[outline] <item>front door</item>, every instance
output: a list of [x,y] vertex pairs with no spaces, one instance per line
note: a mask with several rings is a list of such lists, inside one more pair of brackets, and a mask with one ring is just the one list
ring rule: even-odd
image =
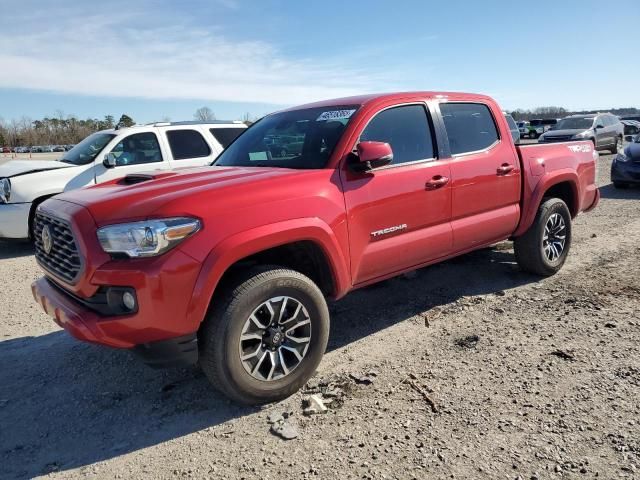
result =
[[116,166],[108,169],[102,162],[102,158],[96,160],[95,168],[96,178],[96,183],[101,183],[114,179],[123,177],[130,174],[168,169],[170,164],[164,159],[156,133],[152,132],[142,132],[132,134],[122,139],[114,146],[103,153],[115,156],[116,160]]
[[450,174],[448,162],[435,159],[431,120],[424,104],[411,104],[385,109],[377,113],[364,128],[358,141],[378,141],[390,143],[394,157],[391,164],[365,173],[356,173],[346,168],[341,172],[347,211],[351,253],[352,281],[355,286],[444,256],[451,251],[452,236],[450,221],[451,203]]

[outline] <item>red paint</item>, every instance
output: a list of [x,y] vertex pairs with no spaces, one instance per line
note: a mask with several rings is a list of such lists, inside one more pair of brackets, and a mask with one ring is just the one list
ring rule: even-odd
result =
[[[517,147],[511,142],[508,127],[498,105],[489,97],[469,94],[422,92],[367,96],[321,102],[312,106],[360,105],[324,170],[293,170],[270,168],[208,167],[156,174],[154,180],[134,185],[119,185],[117,181],[67,193],[45,202],[42,207],[51,214],[70,221],[84,261],[83,273],[77,285],[57,284],[79,297],[93,296],[101,285],[135,287],[141,307],[136,315],[109,318],[99,317],[42,279],[33,284],[34,296],[62,326],[81,339],[122,348],[188,334],[198,330],[220,278],[234,262],[266,249],[297,241],[314,241],[326,257],[335,287],[332,296],[339,299],[350,290],[521,234],[531,225],[546,190],[560,182],[567,182],[573,195],[573,215],[595,207],[599,198],[590,141]],[[476,101],[488,105],[496,120],[502,140],[486,151],[455,157],[379,168],[371,172],[353,172],[346,162],[367,122],[381,109],[404,103],[425,103],[437,123],[438,101]],[[95,231],[100,226],[149,218],[187,216],[201,219],[203,229],[167,254],[152,259],[114,260],[99,247]],[[359,150],[374,159],[389,154],[383,143]],[[387,234],[371,234],[390,227],[396,228]]]

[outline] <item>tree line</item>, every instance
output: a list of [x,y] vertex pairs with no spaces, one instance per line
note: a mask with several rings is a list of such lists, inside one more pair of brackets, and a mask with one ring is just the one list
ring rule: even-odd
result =
[[112,115],[107,115],[100,119],[93,118],[79,119],[74,116],[66,116],[59,113],[55,116],[34,120],[27,117],[5,121],[0,119],[0,146],[9,146],[60,145],[76,144],[89,135],[97,131],[111,128],[131,126],[135,124],[134,120],[127,114],[122,114],[117,123]]
[[[76,144],[89,135],[97,131],[119,127],[127,127],[135,124],[133,118],[126,114],[122,114],[118,121],[111,115],[105,115],[102,119],[94,118],[80,119],[72,115],[66,117],[62,112],[58,112],[53,116],[35,120],[25,117],[8,121],[0,119],[0,147],[5,146],[13,147],[20,146],[29,147],[39,145],[63,145]],[[193,116],[194,120],[203,122],[216,120],[216,116],[211,108],[205,106],[196,110]],[[242,119],[248,126],[257,119],[247,112],[243,115]],[[160,121],[170,121],[167,117]]]

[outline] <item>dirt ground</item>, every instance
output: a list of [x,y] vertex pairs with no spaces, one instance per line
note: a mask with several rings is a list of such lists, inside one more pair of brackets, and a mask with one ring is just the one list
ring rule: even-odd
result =
[[[566,267],[556,276],[542,280],[518,271],[509,242],[361,290],[332,305],[332,327],[329,351],[307,390],[277,404],[255,409],[234,405],[209,387],[205,377],[194,369],[152,370],[137,362],[130,353],[79,343],[60,330],[34,303],[28,287],[40,274],[28,246],[0,243],[0,478],[103,478],[346,479],[477,478],[481,479],[640,478],[640,189],[614,190],[609,181],[610,156],[600,157],[601,205],[593,212],[579,216],[574,225],[574,242]],[[301,403],[309,393],[319,391],[333,401],[327,414],[304,417]],[[298,436],[288,442],[271,433],[269,419],[282,414]]]

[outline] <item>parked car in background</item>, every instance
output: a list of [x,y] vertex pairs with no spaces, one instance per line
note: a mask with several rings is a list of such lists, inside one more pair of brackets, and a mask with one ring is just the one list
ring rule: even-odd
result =
[[640,114],[631,114],[633,115],[629,115],[619,116],[620,120],[632,120],[640,122]]
[[573,115],[566,117],[558,122],[553,129],[548,131],[539,137],[538,142],[543,143],[564,142],[578,140],[589,140],[593,143],[597,150],[609,150],[614,154],[622,147],[624,134],[624,126],[616,116],[608,113],[602,113],[600,114],[595,114]]
[[534,119],[529,122],[529,138],[537,138],[544,133],[554,126],[558,123],[558,119]]
[[640,133],[640,121],[633,120],[629,120],[625,119],[626,120],[620,120],[624,128],[624,139],[628,142],[633,141],[633,137]]
[[517,144],[518,144],[520,140],[520,132],[518,127],[515,121],[511,115],[505,112],[503,112],[506,120],[509,127],[512,139],[516,145]]
[[[269,115],[252,125],[209,167],[126,177],[100,186],[69,192],[40,204],[36,212],[36,259],[46,275],[31,286],[35,300],[58,324],[80,340],[132,350],[154,366],[199,364],[213,385],[239,403],[268,403],[293,394],[314,374],[327,346],[330,319],[327,298],[337,299],[358,288],[512,238],[516,259],[522,270],[546,277],[560,271],[570,250],[573,217],[596,206],[600,196],[595,182],[597,153],[590,142],[521,146],[502,140],[512,135],[498,105],[488,96],[459,93],[411,92],[335,99],[296,107]],[[265,141],[286,131],[302,135],[301,155],[273,158]],[[51,235],[59,235],[64,243],[50,242]]]
[[611,180],[615,188],[626,188],[632,185],[640,185],[640,134],[636,134],[632,142],[627,145],[624,150],[619,152],[612,162],[611,171]]
[[54,150],[54,146],[50,145],[45,145],[47,146],[43,146],[41,150],[44,153],[52,153],[56,150]]
[[54,152],[65,152],[66,150],[64,146],[58,145],[56,146],[54,146],[53,149]]
[[1,153],[11,153],[11,148],[7,146],[3,146],[5,147],[0,148]]
[[529,122],[527,121],[518,121],[517,124],[519,130],[520,138],[528,137],[529,135]]
[[217,121],[204,123],[193,122],[160,123],[126,128],[105,130],[90,135],[68,152],[61,154],[60,160],[12,160],[0,166],[0,178],[6,189],[4,201],[0,201],[0,238],[26,239],[32,237],[33,220],[37,206],[48,198],[60,193],[146,171],[167,171],[177,168],[209,165],[230,141],[247,128],[242,122]]

